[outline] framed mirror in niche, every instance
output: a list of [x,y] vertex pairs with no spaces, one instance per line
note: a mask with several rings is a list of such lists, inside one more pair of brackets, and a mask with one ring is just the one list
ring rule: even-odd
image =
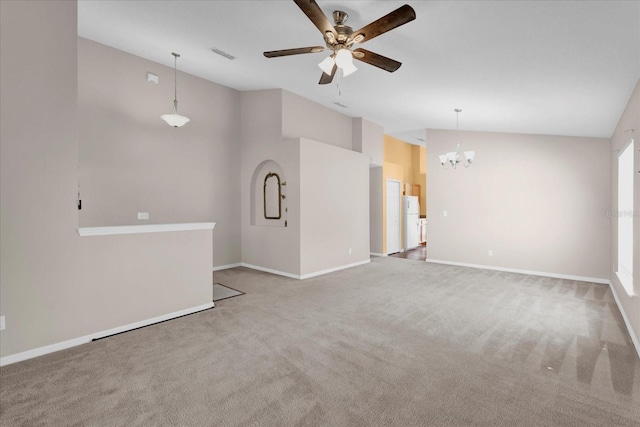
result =
[[269,172],[264,178],[263,191],[263,210],[264,218],[278,220],[282,218],[282,205],[281,201],[286,197],[282,194],[281,187],[286,183],[281,183],[279,175],[273,172]]

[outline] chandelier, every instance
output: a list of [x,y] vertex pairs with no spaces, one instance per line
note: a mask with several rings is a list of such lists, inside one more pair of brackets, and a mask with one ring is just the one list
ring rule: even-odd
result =
[[446,170],[448,164],[452,169],[456,169],[457,165],[461,162],[466,168],[473,162],[475,155],[475,151],[463,151],[464,157],[463,159],[460,152],[459,131],[459,126],[458,115],[463,110],[459,109],[453,109],[456,113],[456,151],[450,152],[439,156],[440,163]]

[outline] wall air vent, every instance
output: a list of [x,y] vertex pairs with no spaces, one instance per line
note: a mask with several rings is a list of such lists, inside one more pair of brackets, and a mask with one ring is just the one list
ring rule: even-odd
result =
[[224,57],[230,60],[233,60],[237,58],[219,49],[214,47],[210,49],[212,52]]

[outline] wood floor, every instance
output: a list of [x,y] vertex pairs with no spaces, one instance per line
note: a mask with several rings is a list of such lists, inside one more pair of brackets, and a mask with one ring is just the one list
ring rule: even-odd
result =
[[415,248],[408,250],[404,252],[399,252],[394,254],[388,255],[391,257],[411,259],[422,260],[426,260],[427,251],[425,243]]

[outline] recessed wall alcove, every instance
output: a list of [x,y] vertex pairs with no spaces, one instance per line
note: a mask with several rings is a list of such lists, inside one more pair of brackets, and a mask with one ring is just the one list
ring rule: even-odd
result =
[[288,210],[286,186],[286,177],[280,165],[276,162],[272,160],[265,160],[260,163],[254,171],[251,181],[251,201],[250,205],[251,225],[263,226],[287,227],[287,214]]

